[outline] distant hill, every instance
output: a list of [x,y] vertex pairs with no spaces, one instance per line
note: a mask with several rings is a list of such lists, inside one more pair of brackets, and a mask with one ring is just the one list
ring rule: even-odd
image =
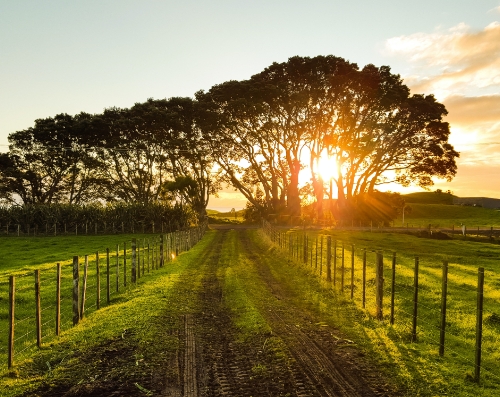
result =
[[436,191],[434,192],[419,192],[402,195],[407,203],[426,204],[440,204],[453,205],[453,200],[458,197],[450,193]]

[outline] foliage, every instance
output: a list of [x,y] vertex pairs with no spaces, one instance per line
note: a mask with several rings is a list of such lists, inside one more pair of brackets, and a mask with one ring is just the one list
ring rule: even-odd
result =
[[162,222],[168,227],[169,231],[184,227],[196,221],[188,208],[183,208],[179,205],[172,206],[165,203],[153,203],[147,204],[135,203],[129,204],[122,202],[104,204],[95,203],[78,206],[69,204],[37,204],[6,206],[0,207],[0,224],[5,225],[21,225],[23,231],[28,225],[32,229],[37,228],[41,233],[47,226],[51,231],[55,224],[60,231],[65,226],[71,230],[77,225],[98,225],[100,232],[106,226],[110,232],[113,223],[118,230],[123,223],[128,232],[143,225],[145,230],[152,230],[152,225],[156,222],[157,231]]
[[[75,116],[61,114],[51,118],[36,120],[35,127],[9,134],[9,152],[0,155],[0,199],[7,203],[40,204],[83,204],[101,201],[109,202],[118,201],[145,205],[163,200],[173,205],[180,200],[190,206],[200,219],[204,218],[209,195],[214,193],[218,186],[212,175],[212,160],[195,122],[198,110],[196,102],[189,98],[172,98],[161,100],[149,100],[144,103],[137,103],[130,109],[108,108],[101,114],[91,115],[83,113]],[[189,187],[178,191],[178,196],[169,199],[162,195],[165,181],[183,179],[194,181]]]
[[[56,115],[56,117],[36,120],[34,127],[11,134],[9,152],[0,155],[0,200],[12,203],[35,204],[84,204],[98,201],[148,204],[163,201],[189,205],[200,221],[205,217],[209,196],[219,190],[221,182],[229,183],[243,194],[250,204],[249,217],[276,214],[301,217],[301,201],[310,193],[316,200],[316,219],[323,219],[323,203],[328,183],[336,184],[339,212],[354,217],[353,211],[361,211],[357,218],[365,218],[370,207],[368,198],[374,196],[379,185],[394,182],[406,186],[413,184],[426,188],[433,184],[433,177],[451,180],[457,172],[456,159],[459,155],[448,141],[450,128],[443,118],[448,112],[432,95],[410,94],[409,88],[386,66],[367,65],[363,68],[342,58],[330,55],[313,57],[292,57],[286,62],[274,63],[248,80],[230,81],[215,85],[208,92],[198,91],[193,98],[148,99],[129,108],[108,108],[101,114]],[[337,174],[325,181],[319,169],[319,160],[326,157],[336,164]],[[305,188],[299,181],[299,173],[307,168],[310,172],[310,181]],[[388,210],[383,216],[375,214],[370,218],[386,221]]]
[[71,204],[80,204],[92,199],[96,193],[97,185],[104,182],[98,176],[96,171],[97,165],[95,158],[87,151],[86,145],[82,141],[79,131],[89,120],[92,116],[82,113],[73,117],[66,114],[60,114],[52,118],[41,119],[35,120],[35,126],[9,135],[10,151],[6,153],[0,154],[0,197],[9,202],[16,203],[16,197],[26,204],[50,204],[56,202],[67,202]]
[[[312,186],[317,202],[318,218],[322,217],[322,202],[326,184],[317,168],[319,157],[327,155],[337,163],[338,175],[334,176],[341,210],[349,212],[359,205],[345,202],[359,195],[355,201],[364,202],[363,194],[374,194],[377,186],[384,183],[396,182],[406,186],[412,183],[425,187],[433,185],[432,176],[450,179],[457,173],[455,159],[459,155],[448,142],[449,125],[441,120],[448,112],[432,95],[410,95],[409,90],[398,75],[391,74],[389,67],[368,65],[361,69],[355,64],[335,56],[319,56],[314,58],[294,57],[283,63],[274,63],[263,71],[244,81],[231,81],[214,86],[207,92],[200,92],[195,96],[213,116],[201,126],[210,141],[215,160],[224,172],[225,179],[239,189],[256,210],[264,210],[258,198],[256,185],[264,192],[264,201],[275,213],[286,204],[287,214],[300,216],[299,172],[307,166],[311,169]],[[304,164],[305,154],[309,156],[309,164]]]

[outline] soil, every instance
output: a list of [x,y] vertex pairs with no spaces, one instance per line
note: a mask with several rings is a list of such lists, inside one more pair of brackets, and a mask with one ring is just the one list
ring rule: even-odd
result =
[[273,331],[244,341],[238,340],[238,331],[235,327],[231,311],[226,307],[219,273],[221,247],[231,230],[225,227],[218,231],[215,240],[199,258],[199,267],[204,273],[195,311],[174,318],[165,306],[165,327],[171,329],[168,333],[179,338],[178,350],[154,354],[145,358],[150,364],[144,368],[125,359],[134,354],[135,348],[133,335],[111,341],[77,359],[81,367],[92,366],[95,379],[74,385],[63,381],[55,381],[29,393],[30,396],[187,396],[195,397],[242,396],[350,396],[397,396],[401,395],[381,376],[377,368],[349,341],[343,338],[339,331],[324,324],[318,325],[318,320],[312,311],[300,310],[293,304],[294,291],[276,279],[265,264],[264,255],[270,255],[250,239],[248,230],[236,228],[238,243],[242,251],[257,271],[258,276],[275,299],[260,301],[258,309]]

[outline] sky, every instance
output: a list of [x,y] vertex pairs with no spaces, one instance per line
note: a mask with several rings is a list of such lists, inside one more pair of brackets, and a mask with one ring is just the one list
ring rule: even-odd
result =
[[[99,113],[109,107],[128,107],[151,98],[159,99],[177,96],[193,96],[195,92],[229,80],[243,80],[259,72],[274,62],[284,62],[291,56],[335,55],[359,64],[389,65],[393,73],[400,74],[413,93],[433,95],[447,107],[451,132],[450,141],[460,153],[457,176],[449,183],[437,180],[433,189],[450,190],[461,197],[476,196],[500,197],[500,0],[422,0],[418,1],[394,0],[251,0],[71,0],[0,0],[0,151],[8,151],[8,134],[34,126],[35,119],[50,117],[60,113]],[[234,191],[228,188],[210,201],[209,208],[220,209],[243,208],[246,202]],[[403,192],[422,190],[414,188]]]

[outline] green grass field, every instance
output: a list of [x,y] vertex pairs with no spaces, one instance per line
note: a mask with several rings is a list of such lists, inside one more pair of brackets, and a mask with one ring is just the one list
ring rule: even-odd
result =
[[[98,305],[106,306],[107,302],[107,265],[109,260],[110,280],[109,291],[111,301],[122,294],[123,290],[131,286],[132,252],[132,239],[136,239],[136,274],[139,278],[153,271],[153,267],[158,267],[160,236],[156,235],[135,235],[35,237],[30,238],[8,237],[0,238],[4,251],[0,268],[0,366],[7,365],[9,281],[9,275],[15,275],[15,320],[15,336],[14,351],[17,360],[28,357],[36,347],[35,318],[36,309],[34,295],[35,269],[40,270],[42,333],[42,343],[52,340],[56,332],[56,291],[57,263],[61,263],[61,323],[60,328],[63,333],[73,327],[72,293],[73,289],[73,257],[77,255],[80,268],[80,291],[83,291],[84,275],[87,274],[86,286],[85,315],[89,315],[96,311]],[[186,250],[187,238],[181,239],[181,235],[168,234],[164,236],[165,261],[170,262],[175,252]],[[109,258],[107,252],[109,247]]]
[[243,223],[245,220],[244,216],[245,210],[240,210],[233,212],[235,213],[229,212],[222,212],[215,210],[206,210],[209,217],[209,223],[213,224],[222,223],[232,223],[236,224]]
[[[497,364],[500,359],[500,245],[483,242],[455,240],[441,241],[394,233],[379,233],[326,230],[308,232],[310,238],[306,264],[302,264],[302,242],[298,246],[300,260],[284,267],[289,250],[286,244],[297,242],[303,232],[292,228],[281,241],[282,249],[274,252],[268,264],[274,273],[297,289],[297,305],[316,305],[326,320],[339,327],[372,359],[393,376],[409,396],[492,396],[500,390],[500,370]],[[90,294],[88,316],[78,328],[71,327],[70,285],[63,292],[66,297],[65,315],[66,323],[62,337],[56,339],[53,335],[53,319],[46,324],[45,346],[35,364],[29,364],[31,355],[35,350],[33,334],[15,342],[18,350],[26,349],[19,358],[28,365],[52,365],[64,361],[65,352],[73,344],[91,347],[128,329],[138,327],[150,317],[155,319],[159,314],[153,303],[178,292],[178,280],[184,272],[196,272],[196,247],[166,270],[146,275],[138,284],[112,293],[112,305],[99,311],[92,307],[95,295]],[[16,273],[19,277],[19,319],[33,316],[33,270],[42,267],[42,286],[55,280],[55,262],[62,262],[67,282],[71,280],[70,265],[73,255],[90,255],[90,269],[95,268],[94,251],[104,252],[106,247],[116,250],[117,243],[123,251],[123,243],[134,237],[144,239],[153,236],[117,235],[111,236],[45,237],[29,238],[5,237],[0,239],[2,253],[0,269],[0,369],[12,378],[4,376],[2,384],[24,390],[34,381],[6,370],[6,338],[5,327],[7,316],[7,274]],[[235,311],[242,314],[238,326],[244,335],[267,330],[255,306],[261,291],[254,285],[255,292],[242,291],[243,285],[251,285],[251,271],[242,264],[235,263],[226,274],[226,293]],[[413,219],[434,224],[451,219],[463,219],[472,224],[495,224],[497,212],[480,208],[414,204]],[[479,385],[472,381],[474,370],[474,357],[477,271],[478,267],[485,267],[484,331],[483,338],[483,366]],[[449,264],[448,305],[447,331],[444,357],[439,356],[439,321],[441,293],[441,267],[445,259]],[[374,320],[375,310],[375,251],[384,251],[384,321]],[[332,284],[326,282],[326,238],[328,234],[337,242],[335,290],[338,294],[332,294]],[[417,342],[411,342],[413,299],[413,272],[416,255],[420,262]],[[391,275],[390,265],[393,252],[397,255],[396,277],[395,324],[389,325],[389,303]],[[362,250],[367,249],[367,275],[366,308],[361,308]],[[155,325],[135,336],[141,346],[154,337]],[[354,244],[354,287],[351,301],[351,252]],[[179,300],[179,309],[190,305],[188,292]],[[42,301],[47,303],[46,311],[51,312],[52,290]],[[215,232],[210,232],[199,247],[209,244]],[[342,288],[342,246],[344,250],[344,288]],[[137,324],[127,315],[131,312],[137,313]],[[167,338],[163,348],[172,350],[171,341]],[[233,257],[238,257],[238,246],[231,247]],[[250,303],[246,294],[255,294]],[[316,236],[318,240],[318,254],[316,254]],[[259,244],[266,246],[265,238]],[[198,285],[194,275],[193,286]],[[97,284],[93,280],[90,290]],[[105,277],[101,272],[101,284]]]
[[[337,248],[332,254],[336,260],[336,277],[332,276],[335,289],[360,310],[362,303],[362,262],[363,250],[367,249],[367,270],[366,309],[357,312],[354,338],[375,351],[378,358],[389,367],[396,368],[399,378],[414,395],[448,395],[467,396],[478,395],[491,396],[500,388],[500,371],[497,364],[500,359],[500,274],[499,269],[500,245],[468,241],[441,241],[394,233],[380,233],[341,231],[328,231],[311,231],[307,233],[309,238],[306,267],[324,281],[326,277],[326,237],[331,236]],[[482,373],[480,387],[471,382],[475,368],[474,361],[478,267],[485,267]],[[446,340],[444,357],[439,357],[439,327],[443,261],[449,261]],[[384,321],[380,322],[373,320],[376,314],[375,295],[375,255],[377,251],[384,252]],[[293,254],[298,262],[303,262],[303,232],[294,230],[281,237],[284,252]],[[419,301],[416,344],[411,341],[413,309],[415,256],[419,258]],[[394,251],[396,255],[395,304],[395,325],[390,325],[391,264]],[[420,376],[426,391],[416,381]],[[353,296],[351,301],[351,279],[354,285]],[[354,279],[350,277],[354,263]],[[342,271],[342,256],[344,256],[344,271]],[[354,245],[354,262],[351,254]]]
[[[454,225],[457,229],[459,225],[464,224],[473,229],[478,226],[483,228],[492,226],[498,228],[500,227],[500,211],[478,207],[459,206],[439,204],[409,204],[411,211],[405,214],[405,227],[406,223],[425,226],[431,224],[435,227],[450,228]],[[401,225],[402,221],[402,216],[395,221],[395,225]]]
[[[91,363],[82,367],[80,359],[94,349],[119,349],[126,345],[126,350],[121,357],[116,357],[113,364],[117,371],[124,371],[131,376],[142,371],[151,371],[146,365],[138,365],[151,357],[161,357],[171,351],[175,351],[177,339],[164,333],[169,326],[174,327],[179,313],[195,303],[191,299],[199,281],[192,273],[200,247],[196,246],[187,255],[183,255],[159,270],[148,272],[134,284],[128,283],[126,288],[121,286],[119,292],[113,291],[110,305],[103,302],[101,310],[91,310],[76,327],[68,326],[58,339],[49,335],[40,351],[33,347],[17,359],[17,364],[12,370],[8,370],[4,362],[5,356],[0,354],[0,396],[12,396],[27,392],[44,380],[50,384],[53,379],[65,380],[69,379],[76,384],[84,378],[94,376],[95,369]],[[172,315],[172,324],[166,324],[164,320],[160,321],[162,303],[169,301]],[[101,236],[100,247],[115,244],[128,236]],[[200,246],[208,245],[213,237],[208,236]],[[5,326],[0,320],[0,335],[4,336]],[[64,246],[65,237],[61,237],[61,245]],[[19,248],[26,243],[19,241]],[[59,251],[53,251],[54,255],[59,255]],[[5,301],[1,299],[0,305],[4,305]],[[15,247],[15,240],[10,243]],[[96,241],[89,238],[90,242]]]
[[442,204],[453,205],[453,199],[457,197],[452,194],[441,192],[417,192],[403,195],[403,197],[407,203],[426,204]]

